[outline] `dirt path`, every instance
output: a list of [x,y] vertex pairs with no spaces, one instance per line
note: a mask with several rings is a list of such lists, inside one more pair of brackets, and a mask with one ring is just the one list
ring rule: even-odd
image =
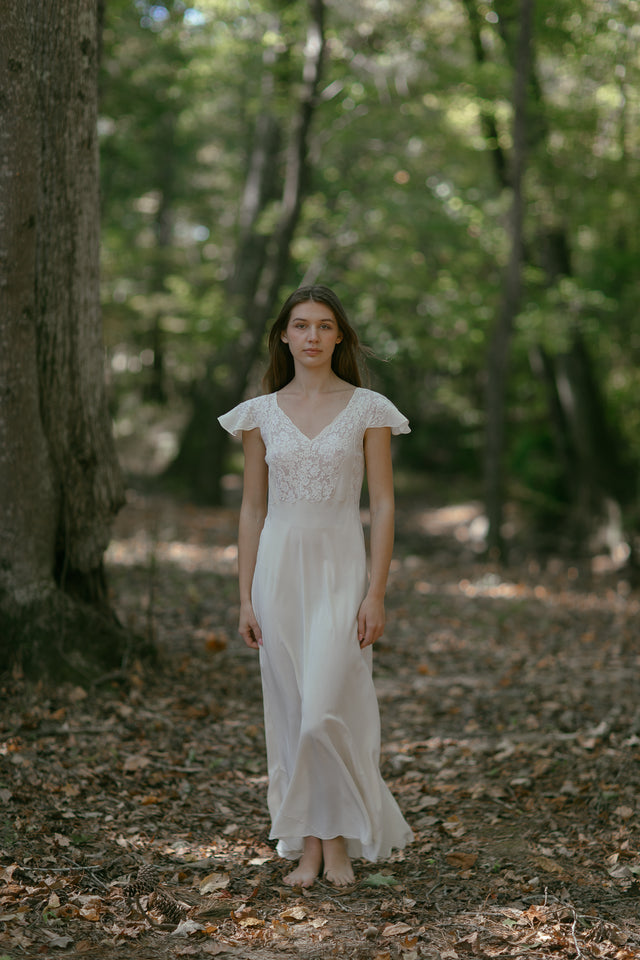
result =
[[541,570],[534,561],[502,574],[478,563],[473,552],[474,505],[437,512],[409,506],[399,511],[398,544],[389,591],[389,629],[376,651],[375,673],[383,720],[383,772],[416,834],[415,844],[383,865],[357,864],[357,883],[344,893],[321,883],[303,894],[282,884],[283,866],[269,844],[260,684],[256,657],[236,640],[235,511],[204,511],[136,497],[122,514],[108,558],[116,603],[122,619],[156,639],[162,657],[156,669],[132,661],[121,675],[92,686],[29,689],[19,677],[4,679],[0,691],[0,959],[26,957],[149,958],[231,956],[260,960],[278,957],[454,960],[458,957],[603,958],[630,960],[640,956],[640,832],[638,827],[640,734],[639,659],[640,597],[610,573],[584,588],[580,569],[554,561]]

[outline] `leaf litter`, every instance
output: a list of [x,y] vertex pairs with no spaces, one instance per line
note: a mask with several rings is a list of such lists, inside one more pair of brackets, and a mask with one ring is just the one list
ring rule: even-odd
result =
[[128,662],[118,674],[82,684],[29,686],[17,671],[0,684],[0,957],[138,958],[233,956],[268,960],[273,957],[454,960],[465,957],[595,958],[625,960],[640,957],[640,838],[638,829],[640,734],[637,631],[640,596],[613,573],[595,578],[556,558],[545,563],[523,557],[504,572],[481,563],[463,540],[419,532],[425,506],[401,505],[388,600],[389,628],[376,650],[376,677],[383,722],[382,772],[416,833],[415,843],[383,864],[356,863],[356,884],[341,891],[320,880],[308,891],[283,884],[288,865],[276,857],[269,833],[259,671],[256,657],[236,639],[235,509],[202,510],[154,497],[133,496],[121,516],[107,557],[115,604],[122,622],[155,640],[159,663]]

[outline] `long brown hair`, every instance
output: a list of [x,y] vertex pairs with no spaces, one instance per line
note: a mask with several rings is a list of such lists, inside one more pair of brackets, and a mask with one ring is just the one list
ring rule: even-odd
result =
[[269,364],[263,379],[263,387],[266,393],[272,393],[282,388],[293,379],[295,371],[293,359],[288,344],[282,341],[281,336],[287,327],[292,309],[298,304],[310,301],[322,303],[332,310],[343,339],[335,346],[331,363],[332,369],[338,377],[358,387],[362,385],[359,362],[363,363],[365,354],[355,331],[350,324],[343,306],[337,295],[327,286],[317,284],[300,287],[287,298],[271,328],[268,339],[269,355]]

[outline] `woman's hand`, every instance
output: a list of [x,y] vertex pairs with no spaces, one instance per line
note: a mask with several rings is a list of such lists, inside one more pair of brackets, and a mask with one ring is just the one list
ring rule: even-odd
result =
[[263,644],[261,630],[254,613],[251,603],[248,602],[241,604],[238,630],[247,645],[252,648],[257,649]]
[[383,635],[385,623],[385,612],[383,599],[367,594],[360,607],[357,620],[358,626],[358,639],[361,650],[372,644]]

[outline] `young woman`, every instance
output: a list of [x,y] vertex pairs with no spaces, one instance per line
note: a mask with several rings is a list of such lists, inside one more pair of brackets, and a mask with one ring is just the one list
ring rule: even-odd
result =
[[[358,339],[337,296],[324,285],[299,288],[286,300],[269,335],[270,363],[264,382],[266,395],[244,402],[219,419],[223,427],[243,441],[245,459],[243,495],[239,526],[239,582],[241,603],[239,629],[247,645],[260,650],[269,779],[268,802],[278,854],[300,862],[284,879],[287,884],[309,887],[320,873],[339,887],[353,883],[352,856],[375,861],[412,840],[412,833],[379,773],[380,724],[371,670],[371,645],[382,636],[385,622],[384,597],[393,544],[394,504],[389,435],[409,432],[408,421],[385,397],[360,386]],[[369,576],[358,502],[366,466],[371,518]]]

